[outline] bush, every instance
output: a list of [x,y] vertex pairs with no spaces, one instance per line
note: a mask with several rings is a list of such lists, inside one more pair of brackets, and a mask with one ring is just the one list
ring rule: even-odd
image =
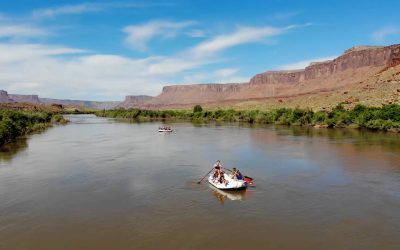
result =
[[37,130],[41,130],[49,125],[51,121],[58,122],[62,122],[66,120],[60,115],[48,112],[33,112],[10,110],[0,110],[0,146],[4,145],[4,144],[16,139],[18,137],[30,132]]
[[203,110],[203,108],[199,105],[195,105],[193,109],[194,114],[195,113],[202,112]]

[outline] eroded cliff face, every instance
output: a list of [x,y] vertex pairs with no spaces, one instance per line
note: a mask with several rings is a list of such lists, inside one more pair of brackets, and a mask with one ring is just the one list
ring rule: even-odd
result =
[[11,98],[10,98],[7,92],[8,91],[0,90],[0,103],[9,103],[16,102]]
[[176,85],[164,87],[161,94],[153,99],[144,103],[143,107],[151,108],[158,107],[187,107],[194,104],[229,103],[246,100],[269,98],[289,97],[313,93],[334,91],[343,88],[349,84],[362,81],[380,72],[386,68],[395,65],[400,64],[400,44],[388,46],[359,46],[351,48],[345,51],[343,55],[329,61],[312,63],[304,69],[284,71],[268,71],[252,77],[248,83],[212,84]]
[[121,102],[113,101],[103,101],[105,102],[97,101],[78,100],[62,99],[43,98],[39,98],[39,99],[42,103],[51,104],[60,104],[64,106],[75,107],[81,107],[93,109],[111,109],[116,107]]
[[215,84],[212,83],[208,84],[179,85],[166,86],[163,88],[162,93],[144,104],[144,107],[148,108],[167,107],[171,107],[185,105],[200,104],[216,102],[227,98],[231,95],[240,92],[243,84],[227,83],[229,84]]
[[8,95],[14,100],[17,102],[23,102],[36,104],[40,103],[40,101],[38,95],[25,95],[13,94]]
[[149,101],[154,97],[150,96],[144,95],[139,95],[137,96],[126,96],[124,101],[120,103],[117,107],[122,108],[138,108],[142,106],[145,102]]
[[256,75],[250,80],[250,84],[297,84],[317,79],[323,77],[328,77],[349,70],[354,70],[365,67],[375,68],[384,67],[392,64],[399,60],[400,60],[400,44],[384,47],[378,46],[362,46],[354,47],[345,51],[345,53],[333,60],[323,62],[313,63],[303,70],[291,71],[269,71]]
[[110,109],[116,107],[121,102],[111,101],[99,102],[95,101],[73,100],[52,99],[48,98],[41,98],[37,95],[30,95],[8,94],[5,90],[0,90],[0,103],[18,103],[22,104],[26,103],[28,104],[32,104],[36,107],[37,106],[49,104],[55,104],[64,106],[75,107],[81,107],[95,109]]

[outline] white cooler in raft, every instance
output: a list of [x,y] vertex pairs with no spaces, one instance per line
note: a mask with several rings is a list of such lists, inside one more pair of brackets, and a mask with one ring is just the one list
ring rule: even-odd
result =
[[213,186],[216,188],[223,190],[242,190],[247,188],[247,182],[243,180],[240,180],[232,179],[230,175],[228,174],[224,174],[225,179],[229,182],[227,184],[223,183],[220,183],[217,179],[213,179],[212,173],[208,178],[208,182]]

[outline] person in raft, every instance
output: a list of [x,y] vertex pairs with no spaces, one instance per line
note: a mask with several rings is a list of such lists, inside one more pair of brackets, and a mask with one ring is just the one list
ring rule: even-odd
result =
[[235,168],[234,167],[232,173],[232,177],[233,179],[242,180],[243,178],[243,176],[239,170]]
[[229,181],[225,179],[225,173],[222,171],[220,171],[220,175],[218,179],[218,181],[222,184],[223,182],[226,186],[229,182]]
[[218,161],[213,165],[214,169],[213,175],[213,179],[218,179],[216,180],[220,179],[221,172],[222,170],[222,166],[220,162],[220,160],[216,160]]

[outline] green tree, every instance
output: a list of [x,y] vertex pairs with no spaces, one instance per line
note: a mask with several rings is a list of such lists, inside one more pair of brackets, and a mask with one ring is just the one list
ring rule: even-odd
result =
[[203,108],[199,105],[195,105],[193,109],[194,114],[195,113],[204,111],[203,110]]

